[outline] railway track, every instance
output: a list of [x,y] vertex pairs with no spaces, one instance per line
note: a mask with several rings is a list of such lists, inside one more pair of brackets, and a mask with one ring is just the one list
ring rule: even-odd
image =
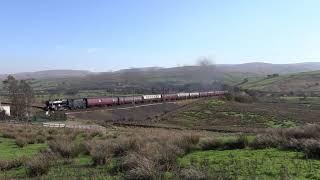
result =
[[[64,114],[68,115],[72,115],[82,113],[94,112],[99,111],[108,111],[121,110],[125,110],[138,108],[142,107],[153,106],[164,104],[163,102],[159,103],[143,104],[132,106],[133,105],[129,106],[122,106],[114,108],[97,108],[88,110],[86,109],[74,111],[69,111]],[[177,102],[164,102],[167,104],[174,104]]]

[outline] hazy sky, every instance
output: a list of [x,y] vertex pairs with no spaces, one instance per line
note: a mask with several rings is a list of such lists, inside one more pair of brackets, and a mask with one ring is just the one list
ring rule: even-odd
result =
[[0,74],[5,73],[51,69],[83,69],[97,71],[105,71],[131,67],[159,66],[166,67],[181,65],[192,64],[200,57],[210,57],[218,63],[238,63],[258,61],[262,62],[283,63],[320,61],[320,0],[314,0],[0,0]]

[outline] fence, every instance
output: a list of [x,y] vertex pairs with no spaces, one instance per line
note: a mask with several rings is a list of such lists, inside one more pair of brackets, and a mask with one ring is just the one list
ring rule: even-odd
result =
[[92,130],[105,131],[105,128],[101,126],[95,125],[67,125],[63,123],[43,123],[44,128],[45,127],[56,128],[68,128],[77,129]]

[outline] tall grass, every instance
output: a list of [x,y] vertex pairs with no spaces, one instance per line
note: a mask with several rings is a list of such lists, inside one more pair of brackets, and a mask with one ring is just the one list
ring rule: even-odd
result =
[[309,125],[307,126],[294,128],[284,129],[274,129],[269,131],[265,133],[259,134],[257,135],[256,140],[251,146],[256,149],[269,148],[271,147],[276,148],[290,150],[296,150],[304,152],[307,158],[315,158],[320,159],[320,125]]

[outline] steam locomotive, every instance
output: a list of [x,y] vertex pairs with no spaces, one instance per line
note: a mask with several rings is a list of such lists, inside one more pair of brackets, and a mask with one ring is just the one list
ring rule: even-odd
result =
[[158,102],[169,101],[173,101],[194,98],[207,97],[224,95],[229,92],[225,91],[208,91],[206,92],[196,92],[184,93],[186,92],[171,94],[156,94],[150,95],[128,96],[106,97],[91,98],[69,99],[62,99],[50,101],[46,101],[46,110],[55,111],[67,110],[84,109],[94,107],[113,106],[127,104],[131,104],[136,103],[134,104],[147,103]]

